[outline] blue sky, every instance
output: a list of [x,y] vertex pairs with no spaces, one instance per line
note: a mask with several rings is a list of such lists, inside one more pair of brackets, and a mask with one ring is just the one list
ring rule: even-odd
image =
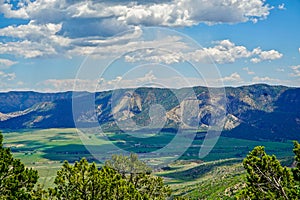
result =
[[21,0],[0,0],[0,91],[21,90],[31,90],[45,92],[52,92],[72,90],[104,90],[122,87],[136,87],[150,85],[162,87],[183,87],[195,85],[218,86],[227,85],[232,86],[247,85],[257,83],[266,83],[274,85],[300,86],[300,1],[296,0],[243,0],[239,1],[231,0],[206,0],[121,1]]

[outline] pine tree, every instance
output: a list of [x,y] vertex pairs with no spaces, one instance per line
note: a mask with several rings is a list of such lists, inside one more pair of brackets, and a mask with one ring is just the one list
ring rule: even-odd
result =
[[241,192],[238,196],[239,199],[298,199],[296,189],[295,183],[290,169],[286,167],[282,167],[280,163],[274,155],[270,156],[265,153],[264,147],[259,146],[254,148],[254,150],[248,154],[248,156],[244,159],[243,164],[247,172],[247,179],[246,186]]
[[130,154],[130,156],[117,155],[113,155],[111,160],[107,160],[105,163],[106,166],[112,168],[116,170],[121,174],[123,178],[128,178],[130,182],[134,183],[134,180],[138,175],[143,174],[151,174],[152,170],[149,166],[146,165],[146,163],[138,159],[138,158],[137,154]]
[[297,185],[297,192],[299,197],[300,195],[300,146],[299,142],[295,141],[294,142],[294,147],[293,151],[295,154],[295,160],[296,166],[293,168],[292,169],[294,179]]
[[130,154],[130,156],[117,155],[113,155],[111,160],[108,160],[105,164],[106,166],[114,169],[118,171],[122,176],[125,179],[130,183],[132,183],[144,199],[164,199],[168,198],[171,194],[171,190],[168,186],[164,185],[163,179],[160,177],[156,177],[151,175],[152,169],[148,166],[143,161],[139,160],[137,154]]
[[150,168],[143,162],[138,159],[137,155],[132,154],[130,157],[122,156],[113,156],[113,159],[107,162],[100,170],[96,167],[95,163],[89,164],[85,158],[71,166],[66,160],[62,167],[58,172],[54,182],[57,186],[55,188],[49,189],[49,199],[87,200],[100,199],[104,200],[125,199],[165,199],[169,197],[171,193],[170,187],[164,185],[162,178],[150,175]]
[[38,179],[38,174],[36,170],[25,168],[24,164],[18,159],[14,159],[9,148],[4,148],[2,143],[3,137],[0,132],[0,199],[15,200],[20,199],[24,200],[29,199],[33,199],[33,189]]
[[55,189],[49,189],[50,196],[55,199],[77,200],[110,199],[140,199],[141,196],[131,183],[129,183],[125,180],[122,177],[117,171],[113,169],[108,167],[103,167],[99,171],[95,164],[96,163],[89,164],[86,159],[82,159],[81,161],[77,162],[72,166],[66,161],[58,172],[54,182],[56,185]]

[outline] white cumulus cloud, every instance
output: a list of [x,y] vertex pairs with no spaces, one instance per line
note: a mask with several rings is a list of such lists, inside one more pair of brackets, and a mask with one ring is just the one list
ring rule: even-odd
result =
[[[158,49],[147,49],[136,52],[132,55],[125,56],[125,60],[128,62],[134,62],[145,61],[163,63],[169,64],[182,62],[187,61],[192,61],[201,62],[206,61],[211,59],[215,62],[221,64],[228,63],[232,63],[239,59],[250,59],[251,62],[257,63],[262,61],[269,60],[280,59],[282,56],[282,54],[275,50],[271,50],[265,51],[258,48],[253,49],[255,50],[250,50],[246,47],[241,45],[237,45],[231,41],[227,40],[217,41],[213,42],[214,46],[195,50],[191,49],[188,49],[188,46],[181,42],[180,38],[171,38],[175,40],[168,44],[162,40],[158,40],[156,46],[152,46]],[[253,73],[249,71],[250,74],[254,74]]]
[[[125,57],[126,61],[131,62],[137,62],[143,60],[145,61],[160,62],[168,64],[181,62],[186,61],[191,61],[202,62],[211,59],[215,62],[221,64],[228,63],[232,63],[239,59],[250,59],[250,61],[256,63],[267,60],[271,60],[280,59],[283,55],[275,50],[271,50],[265,51],[258,48],[253,49],[255,50],[250,50],[245,47],[246,46],[238,45],[229,40],[225,40],[213,42],[216,46],[202,48],[197,50],[187,50],[186,51],[186,46],[182,45],[180,46],[180,40],[178,39],[175,43],[170,43],[172,48],[168,48],[156,50],[145,50],[138,52],[133,55],[129,55]],[[185,47],[185,49],[179,49],[181,47]],[[249,71],[250,74],[254,74],[253,73]]]
[[0,58],[0,69],[3,69],[8,68],[13,65],[17,63],[17,62],[7,59],[4,59]]
[[278,4],[278,9],[281,10],[286,10],[285,4],[283,3],[279,5]]
[[16,77],[15,73],[6,73],[2,71],[0,71],[0,80],[3,81],[11,81],[15,79]]
[[155,2],[147,1],[143,2],[127,1],[125,5],[122,1],[115,3],[108,1],[81,1],[53,0],[49,1],[45,0],[28,1],[15,7],[8,1],[1,0],[0,10],[6,17],[13,18],[36,19],[40,21],[58,21],[64,18],[115,18],[119,21],[124,22],[129,25],[131,24],[135,25],[140,24],[146,25],[183,26],[188,26],[201,23],[232,23],[243,22],[255,19],[263,19],[267,17],[272,8],[262,0],[213,0],[209,1],[203,0],[180,0]]
[[[7,53],[21,56],[28,58],[57,55],[84,55],[92,53],[98,53],[104,56],[127,51],[135,46],[150,46],[150,41],[135,43],[124,39],[123,34],[113,37],[115,35],[130,30],[135,30],[130,33],[135,37],[140,33],[141,27],[150,26],[161,26],[165,27],[186,26],[192,26],[202,23],[211,24],[209,25],[224,23],[230,24],[251,21],[255,22],[265,19],[269,14],[272,7],[263,0],[200,0],[144,1],[140,2],[132,1],[87,1],[51,0],[20,1],[16,6],[10,1],[0,0],[0,11],[6,18],[15,18],[28,19],[29,23],[16,26],[8,26],[0,29],[0,35],[10,40],[0,40],[0,53]],[[183,55],[172,52],[164,55],[166,56],[153,55],[147,59],[154,60],[164,61],[168,63],[180,62],[185,57],[189,57],[194,60],[206,58],[207,54],[211,55],[216,62],[221,63],[233,62],[237,59],[250,57],[254,54],[245,47],[241,45],[236,45],[227,39],[216,43],[216,46],[205,48],[203,51],[193,52]],[[253,62],[276,59],[280,56],[276,50],[268,52],[261,51],[258,57],[253,58]],[[158,39],[152,42],[156,45],[158,41],[163,43],[163,39]],[[133,58],[127,57],[129,62],[139,58]],[[170,47],[178,47],[179,41],[174,45]],[[103,48],[95,48],[101,44]]]
[[1,43],[0,41],[0,54],[11,54],[25,57],[26,58],[32,58],[56,54],[56,51],[53,46],[50,45],[46,43],[41,43],[25,40],[23,41],[13,42]]
[[14,38],[15,41],[3,42],[0,48],[0,53],[4,53],[6,52],[11,54],[15,54],[27,58],[32,58],[42,56],[55,55],[63,50],[61,48],[68,48],[70,44],[70,40],[68,38],[57,35],[57,32],[61,30],[61,24],[54,24],[50,23],[46,24],[37,24],[33,21],[30,21],[28,24],[16,26],[10,26],[0,29],[0,36],[6,36],[4,37]]
[[243,81],[240,75],[236,72],[232,73],[231,75],[223,77],[222,80],[222,81],[227,82],[241,82]]
[[269,60],[269,61],[278,59],[282,58],[283,54],[275,50],[271,50],[265,51],[261,50],[259,46],[258,48],[256,48],[252,51],[252,55],[256,55],[257,57],[252,58],[250,61],[254,63],[257,63],[262,61]]
[[238,46],[229,40],[223,40],[221,41],[217,41],[215,46],[207,48],[205,48],[202,50],[196,51],[196,52],[192,54],[192,56],[196,61],[198,57],[201,61],[201,59],[205,54],[211,57],[215,62],[220,63],[231,63],[236,61],[237,59],[242,58],[247,58],[251,56],[251,52],[248,51],[246,47],[242,46]]
[[295,65],[297,66],[293,66],[289,67],[291,68],[293,72],[289,74],[291,75],[289,76],[296,77],[300,77],[300,65]]

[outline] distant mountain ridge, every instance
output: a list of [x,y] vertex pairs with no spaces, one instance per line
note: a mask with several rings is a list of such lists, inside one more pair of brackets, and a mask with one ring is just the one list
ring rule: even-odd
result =
[[[75,127],[74,121],[85,126],[97,126],[99,123],[103,129],[112,130],[118,130],[118,124],[125,123],[129,130],[137,124],[140,127],[151,126],[152,120],[157,120],[157,122],[165,122],[164,126],[164,130],[176,130],[181,122],[183,127],[188,129],[191,126],[199,125],[200,129],[205,130],[212,120],[212,113],[221,108],[216,108],[209,97],[209,90],[205,87],[188,88],[194,91],[196,99],[189,99],[179,102],[177,97],[186,95],[187,88],[171,90],[170,89],[152,88],[124,89],[114,91],[96,92],[98,93],[80,92],[41,93],[33,92],[14,92],[0,93],[0,129],[46,128]],[[257,140],[264,139],[279,140],[300,139],[300,88],[294,88],[282,86],[272,86],[264,84],[258,84],[254,85],[237,87],[226,87],[226,107],[223,111],[226,112],[227,118],[222,135],[230,137],[253,139]],[[73,115],[72,108],[72,97],[77,98],[76,102],[80,102],[81,106],[87,104],[91,96],[95,100],[93,109],[84,109]],[[159,104],[166,111],[162,114],[156,111],[151,115],[151,105]],[[189,118],[183,122],[180,113],[185,112],[191,115]],[[222,101],[221,97],[216,101]]]

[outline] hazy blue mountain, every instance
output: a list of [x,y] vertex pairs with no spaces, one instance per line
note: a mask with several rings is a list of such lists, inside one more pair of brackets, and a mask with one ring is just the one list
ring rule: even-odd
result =
[[[226,112],[227,117],[223,133],[224,136],[259,140],[262,139],[283,140],[292,139],[300,139],[300,88],[292,88],[281,86],[271,86],[263,84],[237,87],[229,87],[225,88],[226,94],[226,98],[221,96],[214,99],[210,98],[208,88],[202,87],[187,88],[171,90],[169,89],[149,88],[127,89],[94,93],[82,92],[43,93],[31,92],[16,92],[0,93],[0,129],[38,128],[75,127],[75,121],[77,126],[97,126],[100,124],[103,129],[108,131],[121,129],[117,126],[125,123],[127,129],[136,129],[136,124],[140,128],[147,127],[153,128],[161,122],[164,122],[163,126],[165,131],[170,131],[175,130],[180,126],[187,129],[199,125],[199,129],[204,130],[213,122],[212,112]],[[217,108],[214,102],[220,101],[226,102],[226,107],[222,108]],[[76,100],[74,105],[76,109],[72,114],[72,98]],[[189,116],[182,118],[182,112]],[[153,119],[158,122],[153,124]],[[193,91],[191,97],[188,95]]]

